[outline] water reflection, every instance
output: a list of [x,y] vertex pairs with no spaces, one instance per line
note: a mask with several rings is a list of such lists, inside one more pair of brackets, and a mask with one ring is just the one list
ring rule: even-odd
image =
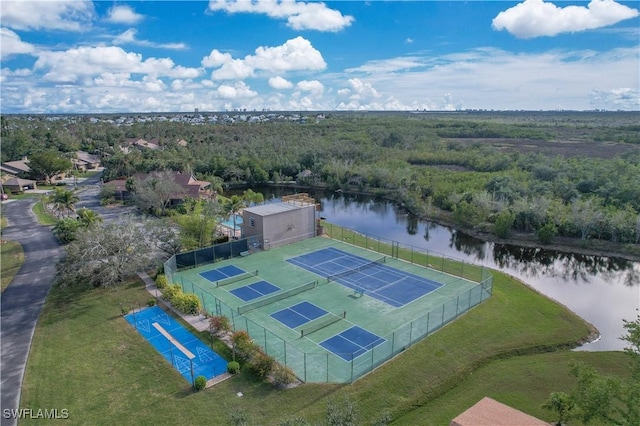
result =
[[530,278],[545,276],[586,283],[590,282],[593,276],[600,275],[604,278],[606,282],[612,283],[617,280],[627,286],[640,286],[639,275],[634,267],[634,263],[625,259],[588,255],[563,253],[555,251],[532,247],[522,247],[500,244],[495,244],[493,248],[493,258],[496,265],[503,269],[515,270]]
[[[391,203],[373,197],[355,196],[337,193],[325,194],[316,192],[309,194],[322,204],[320,214],[328,221],[363,233],[397,241],[406,246],[410,246],[504,271],[521,279],[533,288],[565,305],[597,327],[603,336],[600,340],[581,348],[588,350],[622,350],[625,343],[618,338],[625,333],[622,319],[633,320],[640,305],[640,263],[616,258],[563,253],[542,248],[522,247],[486,242],[452,229],[413,217]],[[295,191],[291,189],[269,190],[261,189],[267,199],[275,199]]]

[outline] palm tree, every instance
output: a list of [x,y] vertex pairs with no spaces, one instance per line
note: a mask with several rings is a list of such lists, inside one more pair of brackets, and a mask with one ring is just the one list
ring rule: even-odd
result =
[[80,221],[84,227],[91,227],[96,224],[102,222],[102,218],[94,211],[86,208],[80,208],[77,213]]
[[53,209],[57,216],[59,217],[66,213],[65,216],[68,217],[70,216],[71,212],[75,212],[75,203],[79,202],[79,197],[72,191],[65,190],[60,188],[55,188],[54,192],[49,196],[49,202],[53,205]]
[[242,199],[247,203],[252,204],[259,204],[264,202],[264,196],[263,194],[259,192],[255,192],[251,189],[248,189],[244,191],[242,195]]
[[223,207],[223,213],[228,217],[233,218],[233,237],[237,236],[236,235],[236,216],[240,211],[246,207],[245,200],[241,197],[237,195],[233,195],[224,202]]

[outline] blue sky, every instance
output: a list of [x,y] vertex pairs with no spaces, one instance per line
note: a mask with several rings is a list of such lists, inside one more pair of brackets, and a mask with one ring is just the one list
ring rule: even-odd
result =
[[133,1],[4,1],[0,2],[1,32],[1,75],[0,100],[2,113],[83,113],[248,110],[453,110],[457,109],[592,110],[640,110],[640,3],[609,0],[575,1],[372,1],[304,2],[291,0]]

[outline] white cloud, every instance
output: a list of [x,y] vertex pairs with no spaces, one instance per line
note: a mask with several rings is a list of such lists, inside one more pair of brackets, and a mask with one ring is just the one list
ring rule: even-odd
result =
[[249,98],[257,96],[257,92],[252,90],[243,82],[237,82],[234,86],[226,85],[222,85],[217,88],[217,92],[220,97],[224,99],[234,99]]
[[127,25],[135,24],[143,20],[144,16],[135,12],[131,7],[124,5],[118,5],[111,8],[108,12],[107,21],[118,24],[129,24]]
[[[551,51],[540,53],[513,53],[498,49],[485,48],[435,57],[425,57],[421,59],[422,67],[399,73],[395,71],[384,71],[384,67],[371,67],[366,64],[351,73],[354,77],[349,82],[349,90],[340,92],[337,101],[351,106],[379,104],[380,98],[366,96],[366,84],[383,97],[391,95],[402,101],[404,105],[418,109],[467,108],[522,109],[569,109],[584,110],[593,108],[593,90],[597,88],[604,94],[624,86],[637,91],[639,87],[640,64],[638,60],[638,46],[625,49],[616,49],[607,52],[585,51]],[[611,109],[640,109],[640,98],[630,99],[624,108],[617,106],[610,97],[601,96],[598,108]]]
[[613,110],[622,109],[620,110],[638,109],[640,102],[640,90],[637,88],[634,89],[626,87],[624,88],[619,88],[611,89],[607,91],[603,91],[596,89],[590,93],[591,103],[595,109],[606,109]]
[[201,63],[206,67],[220,66],[211,76],[213,80],[234,79],[242,79],[254,76],[256,71],[261,71],[277,74],[290,71],[316,71],[326,69],[326,64],[320,52],[313,47],[309,41],[301,37],[297,37],[287,41],[282,45],[274,47],[266,47],[262,46],[257,48],[254,55],[248,55],[243,59],[234,59],[227,53],[223,54],[216,50],[212,51],[210,55],[204,58]]
[[36,49],[33,45],[22,41],[17,33],[5,28],[0,28],[0,58],[3,60],[14,55],[25,54],[35,54]]
[[324,86],[321,82],[317,80],[309,81],[304,80],[297,83],[296,87],[300,90],[313,93],[317,95],[321,95],[324,90]]
[[308,3],[291,0],[255,0],[251,1],[239,0],[209,0],[209,11],[223,11],[231,14],[236,13],[248,13],[263,14],[276,19],[286,19],[288,26],[296,30],[314,30],[336,32],[350,26],[355,19],[351,16],[343,16],[340,11],[328,8],[324,3]]
[[119,47],[111,46],[109,47],[80,47],[63,51],[56,51],[42,52],[34,66],[35,70],[44,72],[43,80],[61,83],[79,83],[91,77],[105,73],[132,73],[179,78],[194,78],[202,74],[199,69],[176,66],[170,58],[151,58],[144,60],[140,54],[125,51]]
[[277,77],[272,77],[268,79],[269,86],[275,89],[280,90],[285,89],[289,89],[293,87],[293,83],[279,76],[275,76]]
[[612,0],[593,0],[586,6],[574,6],[558,7],[542,0],[527,0],[498,14],[493,20],[492,25],[495,30],[505,30],[519,38],[530,38],[542,36],[553,36],[563,33],[570,33],[599,28],[614,24],[624,20],[638,16],[639,11],[620,4]]
[[48,30],[81,31],[89,27],[94,16],[93,2],[82,0],[59,0],[57,1],[2,1],[0,9],[0,18],[3,26],[18,30]]
[[201,62],[202,66],[206,68],[211,68],[218,67],[224,64],[232,61],[232,56],[228,53],[222,53],[214,48],[208,56],[203,58]]
[[183,50],[187,48],[186,44],[182,43],[159,43],[153,42],[146,40],[140,40],[136,38],[137,30],[132,27],[121,34],[115,37],[111,42],[116,45],[129,44],[149,47],[176,50]]

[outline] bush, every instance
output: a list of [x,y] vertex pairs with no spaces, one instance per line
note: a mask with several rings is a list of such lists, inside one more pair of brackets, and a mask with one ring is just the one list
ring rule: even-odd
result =
[[272,368],[271,374],[272,376],[274,386],[278,388],[284,388],[288,385],[296,381],[296,377],[293,371],[289,368],[280,364],[275,363]]
[[200,313],[201,304],[200,300],[197,295],[190,293],[184,293],[181,291],[174,295],[174,296],[171,300],[172,305],[178,310],[186,314],[192,314],[194,315]]
[[153,299],[149,299],[147,303],[149,307],[152,307],[156,305],[156,300],[152,298]]
[[195,378],[194,385],[195,389],[198,391],[204,390],[206,387],[206,385],[207,381],[205,376],[200,375]]
[[210,319],[210,330],[212,334],[216,332],[227,332],[231,330],[231,324],[229,318],[225,316],[212,316]]
[[182,288],[177,284],[171,284],[173,285],[169,285],[164,289],[163,290],[163,298],[168,301],[173,303],[173,299],[174,299],[176,295],[182,293]]
[[155,284],[158,289],[164,289],[168,286],[168,282],[166,276],[162,274],[158,274],[155,280]]
[[248,363],[249,369],[255,373],[258,377],[262,378],[266,378],[271,372],[275,364],[275,359],[260,350],[255,350],[252,355]]
[[253,342],[246,331],[241,330],[233,333],[232,338],[234,345],[234,349],[241,358],[245,360],[252,358],[255,353],[260,348],[255,344]]
[[501,238],[507,238],[510,236],[512,227],[515,220],[515,216],[511,211],[505,210],[497,215],[495,222],[494,230],[496,235]]
[[227,371],[231,374],[237,374],[240,370],[240,365],[239,363],[235,361],[232,361],[227,364]]
[[537,236],[539,241],[544,244],[548,244],[552,242],[558,231],[554,223],[547,223],[538,229]]

